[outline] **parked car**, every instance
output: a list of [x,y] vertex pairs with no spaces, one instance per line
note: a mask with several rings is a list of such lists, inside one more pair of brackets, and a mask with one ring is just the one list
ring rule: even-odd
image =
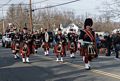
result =
[[2,37],[2,46],[7,48],[8,47],[12,46],[11,45],[11,34],[9,33],[5,33]]

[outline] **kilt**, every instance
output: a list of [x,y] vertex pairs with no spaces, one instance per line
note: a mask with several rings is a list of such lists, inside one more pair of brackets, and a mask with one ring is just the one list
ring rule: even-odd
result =
[[47,49],[48,51],[50,46],[48,42],[45,42],[42,47],[43,47],[45,51]]
[[24,57],[27,56],[28,58],[30,54],[30,50],[28,46],[27,49],[27,53],[24,53],[24,48],[22,48],[24,47],[20,48],[20,52],[23,58]]
[[97,54],[94,48],[92,48],[86,47],[88,48],[84,47],[81,47],[80,50],[80,54],[81,56],[85,56],[89,58],[89,60],[93,60],[92,59],[97,57]]
[[74,42],[72,42],[73,44],[73,48],[71,47],[71,43],[70,41],[68,44],[68,49],[71,51],[76,52],[77,50],[77,44]]
[[59,50],[59,44],[56,44],[54,47],[54,51],[55,55],[59,55],[60,54],[64,55],[65,51],[63,44],[61,47],[61,51],[57,51]]

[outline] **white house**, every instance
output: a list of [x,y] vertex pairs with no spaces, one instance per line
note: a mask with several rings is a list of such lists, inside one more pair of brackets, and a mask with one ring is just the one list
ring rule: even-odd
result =
[[113,33],[117,33],[115,32],[118,31],[120,32],[120,29],[115,29],[111,32]]
[[62,32],[65,33],[63,32],[69,33],[71,28],[75,30],[77,34],[79,30],[79,27],[73,23],[71,24],[70,24],[65,28],[63,28]]
[[[76,25],[73,23],[72,23],[70,24],[66,27],[62,27],[64,26],[61,24],[60,25],[61,30],[62,28],[62,33],[64,33],[68,34],[69,33],[71,28],[75,30],[77,34],[80,28]],[[58,28],[54,29],[56,30],[52,30],[56,33],[54,34],[57,34]]]

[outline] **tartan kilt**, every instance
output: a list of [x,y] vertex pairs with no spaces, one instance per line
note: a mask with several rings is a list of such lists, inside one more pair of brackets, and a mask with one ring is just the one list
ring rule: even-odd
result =
[[80,47],[79,51],[80,49],[80,56],[85,56],[85,51],[83,47]]
[[71,47],[71,42],[68,42],[68,49],[75,52],[77,51],[77,45],[74,41],[74,46],[75,46],[73,50]]
[[46,49],[47,47],[48,51],[50,46],[48,42],[45,42],[42,47],[45,49]]
[[54,47],[54,51],[55,55],[63,54],[64,56],[65,49],[64,51],[64,46],[62,44],[62,48],[61,52],[58,52],[58,45],[57,43]]
[[89,51],[88,50],[88,46],[87,48],[85,47],[81,47],[80,52],[81,57],[82,56],[86,56],[87,57],[91,60],[97,57],[97,53],[95,52],[94,54]]
[[[21,56],[22,55],[24,55],[23,48],[22,46],[20,49]],[[29,51],[25,54],[27,55],[30,55],[30,49],[31,48],[27,47],[27,51]]]

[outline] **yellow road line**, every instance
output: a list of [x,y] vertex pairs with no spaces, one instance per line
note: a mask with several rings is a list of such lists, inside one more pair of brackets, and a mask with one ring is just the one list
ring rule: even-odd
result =
[[[120,75],[115,74],[107,72],[106,72],[99,70],[91,69],[93,70],[89,70],[94,73],[103,75],[108,76],[113,78],[118,79],[120,80]],[[70,63],[68,62],[64,62],[68,65],[69,63],[69,67],[70,66],[80,69],[84,69],[84,66],[79,65]],[[53,60],[53,58],[47,57],[45,57],[46,59]]]
[[98,70],[91,70],[92,72],[103,75],[107,76],[118,79],[120,80],[120,75],[115,74],[111,73]]

